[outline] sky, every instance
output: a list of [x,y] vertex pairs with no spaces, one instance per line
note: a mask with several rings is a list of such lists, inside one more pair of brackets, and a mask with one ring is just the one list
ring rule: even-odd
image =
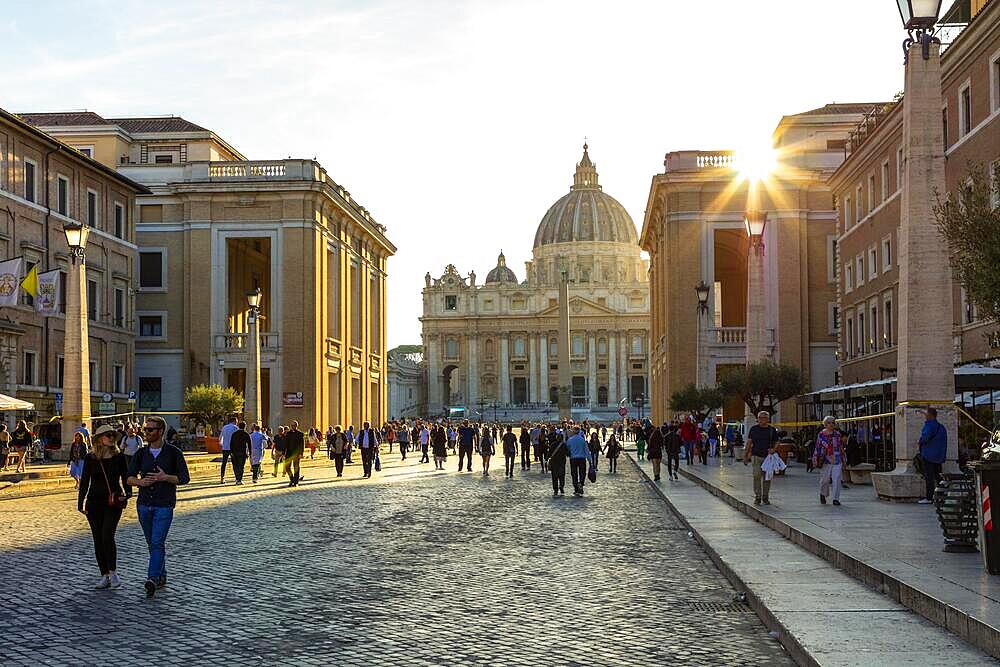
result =
[[419,344],[423,274],[441,275],[447,263],[485,277],[501,249],[520,280],[530,256],[535,229],[550,205],[567,192],[586,137],[605,192],[620,200],[640,228],[652,176],[662,171],[666,151],[764,147],[781,117],[835,102],[890,100],[903,86],[902,31],[896,3],[889,0],[645,1],[550,0],[311,2],[198,1],[146,2],[95,0],[86,3],[13,0],[0,16],[4,67],[0,69],[0,108],[15,112],[88,109],[106,117],[175,114],[213,130],[251,159],[315,158],[383,225],[399,252],[388,261],[388,345]]

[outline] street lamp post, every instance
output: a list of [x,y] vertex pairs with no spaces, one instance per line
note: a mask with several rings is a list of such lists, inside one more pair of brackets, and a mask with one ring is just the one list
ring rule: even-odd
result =
[[[766,313],[764,275],[764,247],[763,236],[767,220],[767,214],[751,205],[746,212],[745,223],[750,242],[748,257],[748,283],[746,329],[746,360],[748,364],[763,360],[768,357],[768,342],[765,337],[766,329]],[[756,186],[751,182],[751,191]]]
[[262,291],[259,287],[246,293],[249,308],[247,348],[249,357],[245,385],[245,402],[244,411],[247,424],[260,424],[262,427],[261,414],[260,379],[261,374],[260,361],[260,340],[259,327],[260,307],[262,296]]
[[85,251],[90,227],[76,222],[70,222],[64,226],[64,232],[70,252],[70,261],[67,278],[64,342],[63,403],[61,426],[61,442],[67,444],[72,442],[73,434],[79,423],[87,424],[91,416],[87,290]]
[[707,329],[708,300],[710,293],[710,286],[703,280],[696,285],[695,290],[698,302],[697,312],[698,316],[697,361],[698,365],[696,375],[697,384],[698,388],[704,388],[708,381],[707,341],[705,340]]
[[[933,304],[939,312],[951,314],[952,310],[952,279],[949,264],[928,250],[944,247],[932,213],[936,193],[946,191],[944,172],[944,134],[941,122],[942,90],[940,41],[933,35],[941,4],[941,0],[897,0],[903,25],[909,34],[902,46],[906,55],[904,93],[902,101],[903,131],[903,155],[899,237],[899,273],[897,331],[897,402],[894,427],[895,467],[891,472],[873,474],[873,484],[879,498],[900,501],[913,501],[925,496],[924,482],[912,465],[923,423],[922,402],[948,400],[955,394],[951,316],[929,321],[926,315],[927,304]],[[942,472],[957,472],[957,416],[952,405],[937,405],[939,421],[948,433],[947,458]]]

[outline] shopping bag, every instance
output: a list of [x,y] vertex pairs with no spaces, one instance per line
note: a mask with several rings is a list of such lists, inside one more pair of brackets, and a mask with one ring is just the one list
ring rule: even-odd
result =
[[381,470],[380,456],[377,453],[376,456],[374,460],[374,469],[376,472],[380,472]]
[[588,479],[591,483],[596,483],[597,476],[597,472],[596,467],[591,460],[589,467],[587,475]]

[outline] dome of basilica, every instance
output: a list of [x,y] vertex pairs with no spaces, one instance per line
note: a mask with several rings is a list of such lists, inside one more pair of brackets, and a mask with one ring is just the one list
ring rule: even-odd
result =
[[512,283],[517,284],[517,279],[515,274],[510,268],[506,266],[505,256],[501,250],[498,257],[497,266],[488,273],[486,279],[486,284],[505,283]]
[[587,242],[605,242],[638,245],[638,235],[633,221],[623,206],[614,198],[603,192],[598,182],[596,167],[589,157],[588,146],[584,143],[584,155],[577,165],[572,190],[550,207],[539,224],[534,239],[534,247],[560,243]]

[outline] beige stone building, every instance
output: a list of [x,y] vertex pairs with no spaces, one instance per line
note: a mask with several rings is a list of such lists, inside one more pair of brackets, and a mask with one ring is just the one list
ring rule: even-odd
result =
[[566,271],[571,282],[569,295],[571,388],[572,402],[578,416],[610,417],[621,401],[647,395],[649,310],[646,262],[640,256],[635,225],[623,206],[600,187],[597,169],[584,145],[584,155],[576,167],[572,189],[552,205],[537,227],[531,261],[525,262],[523,278],[519,278],[502,253],[481,285],[474,271],[464,276],[451,264],[436,278],[426,274],[422,318],[424,354],[428,378],[427,398],[429,414],[464,412],[471,415],[498,407],[498,416],[550,414],[557,402],[559,357],[557,339],[560,271]]
[[[0,259],[22,256],[26,269],[35,265],[40,272],[61,269],[60,302],[65,313],[66,271],[70,255],[62,227],[73,221],[91,226],[86,260],[89,342],[89,370],[93,414],[111,414],[129,409],[128,394],[133,387],[136,310],[134,304],[138,255],[135,230],[136,194],[150,192],[144,187],[10,113],[0,110]],[[17,306],[4,307],[0,313],[0,392],[35,403],[36,413],[27,416],[41,423],[62,412],[61,395],[64,372],[64,314],[44,317],[37,313],[31,296],[23,292]],[[58,443],[58,428],[49,434]]]
[[[653,176],[640,243],[650,256],[652,413],[657,420],[667,418],[670,394],[692,382],[711,386],[730,368],[746,364],[746,338],[749,242],[745,225],[748,185],[733,151],[675,151],[666,154],[664,172]],[[767,352],[772,359],[800,367],[815,389],[834,382],[836,369],[836,215],[827,179],[842,162],[847,135],[872,105],[832,104],[781,119],[773,135],[777,165],[761,189],[758,208],[768,213],[764,236],[764,294]],[[699,316],[695,287],[701,280],[710,286],[707,315]],[[726,419],[743,419],[744,405],[732,400],[723,408]]]
[[[853,131],[847,146],[848,157],[829,181],[838,205],[838,248],[840,331],[839,343],[841,383],[850,384],[895,377],[897,364],[899,263],[898,232],[901,218],[903,134],[902,103],[874,107]],[[1000,2],[980,3],[981,9],[941,55],[943,105],[940,116],[944,131],[946,188],[953,193],[966,181],[971,163],[988,169],[1000,167]],[[953,284],[953,312],[936,312],[932,303],[921,316],[951,322],[954,364],[975,362],[1000,366],[1000,326],[994,321],[984,321],[966,299],[960,283]],[[921,261],[948,262],[946,247],[929,248]]]
[[387,351],[387,373],[388,417],[392,419],[420,417],[426,415],[426,374],[423,362],[421,345],[402,345]]
[[263,421],[272,426],[298,419],[303,426],[380,422],[386,418],[385,301],[386,261],[396,251],[381,225],[313,159],[249,160],[215,133],[179,117],[106,119],[90,114],[30,114],[25,118],[151,189],[138,201],[137,239],[139,262],[136,308],[136,381],[139,409],[181,411],[184,388],[197,383],[218,383],[244,390],[247,365],[247,292],[259,287],[263,291],[261,327],[261,392]]

